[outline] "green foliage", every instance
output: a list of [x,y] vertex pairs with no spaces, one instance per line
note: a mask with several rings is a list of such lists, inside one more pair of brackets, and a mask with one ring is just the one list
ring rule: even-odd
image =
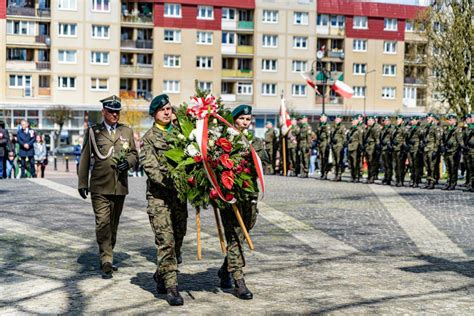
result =
[[175,162],[179,164],[183,160],[184,156],[185,155],[183,150],[179,148],[173,148],[165,152],[165,156]]

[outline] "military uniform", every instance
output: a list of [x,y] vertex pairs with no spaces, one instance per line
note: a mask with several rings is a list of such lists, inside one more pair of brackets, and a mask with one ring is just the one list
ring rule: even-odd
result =
[[470,183],[469,183],[467,188],[470,192],[474,192],[474,178],[473,174],[474,168],[474,122],[473,124],[474,115],[470,113],[471,121],[471,122],[466,129],[464,141],[465,151],[466,163],[469,167],[470,173]]
[[465,116],[465,125],[463,128],[463,143],[464,145],[462,149],[462,158],[466,169],[465,174],[465,185],[468,190],[471,188],[471,181],[473,178],[473,170],[471,167],[469,156],[470,147],[469,146],[469,142],[474,140],[473,139],[474,133],[472,128],[469,126],[473,126],[472,123],[470,125],[468,120],[470,120],[470,116],[469,114]]
[[[461,148],[464,146],[463,141],[462,129],[455,125],[450,125],[446,131],[443,136],[443,146],[444,158],[447,170],[448,176],[448,180],[447,184],[443,189],[454,190],[457,184],[458,172],[459,165],[461,157]],[[455,118],[455,115],[450,115],[447,119]]]
[[358,182],[360,179],[360,164],[362,151],[361,149],[363,141],[364,133],[363,129],[358,125],[352,126],[347,134],[348,157],[351,175],[352,182]]
[[311,126],[307,123],[302,123],[297,131],[298,149],[299,155],[299,159],[301,174],[302,177],[308,177],[308,172],[310,152],[310,144],[312,143],[311,136],[312,131]]
[[277,137],[275,129],[272,127],[265,132],[264,141],[265,139],[265,150],[268,156],[269,162],[268,169],[268,173],[273,174],[275,171],[275,161],[276,155],[275,155],[277,147]]
[[292,172],[291,173],[295,176],[296,176],[297,157],[297,139],[295,135],[295,128],[293,125],[289,128],[288,132],[285,137],[286,137],[287,153],[287,164],[288,166],[287,170]]
[[407,130],[405,126],[401,123],[402,124],[396,126],[392,135],[391,140],[392,145],[393,149],[393,157],[395,173],[396,187],[403,186],[404,182],[405,172],[405,164],[407,157],[406,146],[405,141],[407,134]]
[[[424,136],[424,145],[423,152],[424,166],[426,170],[426,176],[428,182],[426,188],[430,189],[434,189],[435,177],[435,168],[438,167],[436,164],[439,153],[439,149],[441,142],[442,135],[442,131],[438,125],[434,123],[430,123],[425,127]],[[434,115],[433,113],[428,115]]]
[[418,187],[421,181],[423,165],[423,156],[422,154],[423,148],[421,144],[423,137],[423,129],[417,124],[410,126],[407,132],[407,136],[406,140],[411,180],[410,186],[414,187]]
[[[113,263],[113,250],[115,245],[120,216],[123,208],[125,197],[128,193],[128,177],[127,170],[136,164],[138,158],[132,129],[127,126],[118,123],[114,126],[107,126],[105,121],[86,130],[78,170],[78,186],[79,192],[84,199],[90,190],[96,225],[96,237],[99,247],[101,267]],[[104,108],[119,111],[121,108],[120,99],[114,96],[102,101]],[[119,156],[123,156],[123,161],[117,161]]]
[[368,183],[374,183],[375,178],[378,173],[378,154],[380,143],[380,126],[375,122],[372,126],[368,126],[365,132],[364,139],[365,157],[368,167]]
[[320,159],[321,179],[327,179],[327,175],[329,171],[329,154],[330,150],[331,126],[326,122],[321,122],[317,130],[317,138],[318,150]]
[[384,178],[382,183],[390,185],[392,180],[393,170],[393,148],[392,139],[394,131],[395,131],[392,125],[384,125],[380,134],[380,139],[381,155],[383,163],[384,171]]
[[331,146],[334,159],[335,173],[335,181],[341,181],[342,171],[343,168],[344,146],[346,138],[346,128],[340,123],[335,124],[331,133]]

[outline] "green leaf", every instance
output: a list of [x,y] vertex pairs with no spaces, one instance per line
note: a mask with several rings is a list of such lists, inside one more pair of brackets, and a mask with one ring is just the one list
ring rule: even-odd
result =
[[176,148],[172,148],[174,149],[167,150],[165,153],[165,157],[166,157],[177,163],[179,163],[183,160],[184,156],[184,152],[182,149]]
[[182,161],[179,163],[179,167],[181,167],[194,164],[196,163],[192,157],[188,157],[186,160]]
[[182,132],[187,139],[194,128],[194,124],[186,117],[180,117],[179,120]]

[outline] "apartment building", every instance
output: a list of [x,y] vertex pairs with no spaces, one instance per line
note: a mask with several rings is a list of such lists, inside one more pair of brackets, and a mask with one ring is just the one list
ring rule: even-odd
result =
[[[330,114],[373,113],[422,113],[430,97],[427,85],[429,78],[423,58],[427,51],[426,42],[414,32],[413,20],[423,7],[388,3],[369,3],[340,0],[315,1],[311,0],[282,1],[278,0],[73,0],[0,0],[0,56],[0,98],[0,120],[5,120],[9,128],[14,129],[22,118],[27,118],[37,130],[51,131],[56,128],[44,113],[53,105],[65,105],[71,107],[74,116],[65,126],[66,131],[77,134],[82,130],[85,119],[100,120],[101,99],[113,94],[120,95],[125,106],[145,111],[151,98],[163,92],[169,94],[173,105],[189,100],[196,84],[218,96],[230,107],[243,103],[253,104],[256,115],[255,127],[261,132],[267,120],[276,121],[281,95],[286,98],[288,107],[292,110],[317,117],[324,110]],[[342,80],[354,88],[355,94],[352,99],[342,99],[327,87],[324,99],[306,84],[300,73],[312,70],[322,92],[325,75],[330,86],[335,80]],[[141,125],[148,126],[151,120],[145,119]]]

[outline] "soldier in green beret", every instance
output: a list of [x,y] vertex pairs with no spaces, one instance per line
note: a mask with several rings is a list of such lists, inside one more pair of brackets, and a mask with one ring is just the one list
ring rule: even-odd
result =
[[400,187],[404,185],[405,169],[405,163],[407,158],[406,145],[405,141],[407,133],[407,130],[404,124],[404,119],[403,115],[398,115],[396,119],[396,125],[390,141],[391,141],[393,150],[393,157],[395,172],[396,186]]
[[275,168],[276,152],[278,144],[277,140],[278,138],[277,134],[275,130],[271,121],[268,121],[266,125],[266,130],[264,138],[265,140],[265,150],[268,156],[270,162],[268,165],[267,169],[267,173],[272,174],[276,173],[275,172]]
[[133,130],[129,127],[120,123],[121,100],[114,95],[101,101],[103,107],[102,112],[103,122],[86,129],[78,170],[78,191],[82,198],[86,199],[89,192],[91,193],[91,200],[96,222],[96,237],[99,247],[101,272],[104,278],[111,278],[113,271],[117,271],[117,267],[113,263],[113,250],[116,243],[119,221],[125,198],[128,193],[128,176],[127,171],[136,164],[138,158],[133,137]]
[[471,119],[471,114],[467,114],[463,117],[464,125],[462,130],[463,138],[463,143],[464,145],[462,149],[462,159],[464,163],[465,169],[465,183],[462,185],[465,186],[467,190],[471,189],[471,180],[473,176],[473,169],[471,169],[471,165],[469,155],[469,143],[470,139],[474,141],[472,138],[473,131],[471,127],[474,125]]
[[286,141],[288,152],[287,158],[288,160],[287,165],[289,166],[287,170],[288,170],[288,175],[296,176],[297,175],[296,171],[297,161],[297,139],[295,133],[297,127],[297,123],[296,118],[292,118],[291,123],[291,125],[285,137],[286,137]]
[[341,181],[343,165],[343,160],[344,152],[343,154],[345,139],[346,141],[346,129],[342,122],[342,118],[340,115],[336,115],[334,125],[331,134],[331,147],[334,159],[335,175],[334,181]]
[[367,122],[367,128],[365,132],[364,138],[365,158],[367,162],[368,168],[368,176],[367,183],[370,184],[374,183],[374,181],[378,173],[378,152],[380,144],[380,128],[377,123],[377,117],[373,116],[369,116]]
[[143,167],[147,177],[147,190],[146,195],[148,203],[147,210],[152,230],[155,236],[155,243],[157,247],[157,267],[154,277],[157,284],[157,293],[166,295],[166,300],[171,306],[183,305],[184,301],[178,290],[178,265],[181,261],[181,249],[186,232],[187,218],[187,206],[177,198],[177,191],[166,166],[166,158],[164,154],[169,146],[165,136],[175,127],[171,124],[172,116],[172,108],[167,94],[162,94],[155,97],[151,102],[149,108],[149,113],[154,120],[154,124],[145,134],[143,138]]
[[458,170],[461,157],[461,150],[464,145],[463,140],[462,130],[457,125],[457,117],[453,114],[449,114],[447,117],[449,126],[443,136],[443,146],[444,158],[447,170],[448,176],[448,180],[446,186],[441,189],[446,190],[454,190],[457,184],[458,176]]
[[474,168],[474,113],[470,113],[466,119],[467,126],[464,139],[465,152],[466,158],[467,156],[466,162],[469,167],[470,173],[470,182],[466,189],[470,192],[474,192],[474,174],[473,176]]
[[298,147],[300,167],[300,172],[301,170],[300,176],[304,178],[308,178],[308,173],[310,153],[310,145],[312,142],[311,137],[312,131],[311,127],[308,123],[307,117],[304,114],[301,118],[301,122],[299,125],[299,129],[297,133]]
[[441,144],[442,136],[442,130],[437,124],[436,120],[437,116],[433,113],[429,113],[426,119],[427,123],[424,130],[423,147],[424,147],[423,152],[424,166],[426,170],[427,184],[424,188],[429,189],[435,189],[435,168],[437,168],[436,164],[439,153],[439,148]]
[[351,175],[351,182],[360,182],[360,163],[363,150],[362,151],[362,146],[364,134],[364,130],[360,127],[360,123],[358,115],[353,115],[351,123],[352,125],[346,137],[347,137],[346,141],[348,149],[348,156],[349,164]]
[[407,152],[408,156],[411,179],[410,186],[414,187],[418,187],[421,182],[422,173],[423,167],[423,151],[422,142],[424,135],[423,129],[420,125],[419,118],[418,116],[411,116],[410,126],[407,132],[406,142],[407,146]]
[[381,183],[384,184],[391,185],[392,178],[393,172],[393,147],[392,138],[395,130],[392,125],[390,116],[384,116],[383,121],[383,127],[380,135],[381,153],[384,169],[384,178]]
[[324,114],[321,114],[319,126],[318,127],[316,133],[320,161],[321,179],[323,180],[327,180],[327,175],[329,171],[329,154],[330,148],[331,126],[327,122],[328,117]]

